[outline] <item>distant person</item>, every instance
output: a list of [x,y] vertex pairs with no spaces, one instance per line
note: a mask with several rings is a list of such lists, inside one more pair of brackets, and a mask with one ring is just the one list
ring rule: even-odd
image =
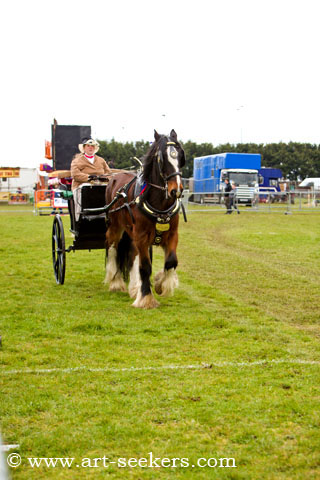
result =
[[230,199],[230,215],[232,212],[232,207],[236,210],[239,215],[240,213],[237,206],[237,201],[236,197],[237,189],[236,185],[234,181],[233,182],[232,180],[231,185],[232,190],[231,190],[229,195]]
[[82,184],[88,182],[94,178],[92,177],[102,175],[111,174],[111,171],[106,162],[103,158],[96,155],[96,154],[99,149],[99,145],[97,141],[91,138],[84,138],[78,147],[81,153],[76,155],[72,161],[71,166],[72,190],[74,190]]
[[226,214],[230,214],[232,213],[231,206],[231,201],[230,192],[232,191],[232,187],[228,178],[225,179],[224,198],[225,198]]

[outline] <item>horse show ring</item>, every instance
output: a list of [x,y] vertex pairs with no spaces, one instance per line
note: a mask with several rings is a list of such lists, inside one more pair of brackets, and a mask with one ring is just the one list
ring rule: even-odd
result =
[[[262,479],[259,468],[276,472],[281,465],[288,475],[303,467],[306,479],[316,441],[312,409],[316,405],[317,379],[320,361],[316,344],[318,329],[315,317],[318,302],[312,293],[317,283],[318,256],[314,255],[319,231],[316,215],[253,215],[252,209],[239,216],[223,216],[224,210],[217,208],[212,214],[189,211],[188,223],[181,222],[179,253],[180,287],[173,297],[163,300],[157,311],[131,309],[129,298],[122,293],[109,294],[102,282],[104,253],[80,252],[72,256],[67,286],[56,285],[53,279],[48,246],[52,218],[10,215],[7,233],[9,254],[3,259],[9,274],[5,285],[7,294],[3,304],[7,311],[7,322],[1,332],[4,361],[0,374],[5,402],[1,429],[4,441],[8,446],[19,445],[22,455],[43,456],[54,443],[58,456],[86,451],[82,443],[83,419],[92,415],[85,434],[95,439],[94,456],[98,457],[109,442],[112,452],[128,453],[120,438],[106,435],[109,425],[121,433],[128,431],[141,451],[157,443],[162,455],[168,443],[178,457],[196,445],[194,452],[214,455],[217,444],[222,453],[239,459],[238,472]],[[162,251],[154,248],[154,271],[162,264]],[[17,227],[23,229],[20,239],[13,236]],[[266,264],[271,265],[276,276],[269,275]],[[69,410],[75,411],[75,421],[69,418]],[[135,453],[128,439],[128,452]],[[283,243],[286,236],[289,240],[289,248]],[[73,441],[67,438],[68,432],[73,434]],[[312,264],[313,270],[307,270],[308,262]],[[65,228],[70,218],[64,217]],[[247,454],[247,463],[241,461]]]

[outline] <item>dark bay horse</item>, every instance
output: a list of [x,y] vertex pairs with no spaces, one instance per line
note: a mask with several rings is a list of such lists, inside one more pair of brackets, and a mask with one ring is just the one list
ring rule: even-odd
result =
[[135,299],[133,306],[147,309],[154,308],[159,305],[152,293],[150,279],[152,268],[149,248],[153,245],[159,245],[163,248],[165,256],[164,269],[155,276],[155,289],[156,293],[163,296],[172,294],[178,283],[176,269],[178,262],[176,252],[178,241],[178,232],[180,199],[183,189],[180,170],[185,165],[185,156],[184,151],[177,138],[177,133],[173,129],[167,137],[154,132],[154,141],[143,160],[141,174],[137,176],[131,173],[118,173],[110,181],[106,190],[106,200],[108,205],[117,195],[119,199],[108,213],[108,227],[106,237],[107,259],[105,283],[109,283],[109,291],[126,291],[125,280],[129,279],[128,289],[130,297]]

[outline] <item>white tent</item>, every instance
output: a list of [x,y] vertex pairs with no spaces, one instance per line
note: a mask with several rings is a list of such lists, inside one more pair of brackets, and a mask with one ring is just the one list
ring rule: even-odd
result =
[[312,187],[316,190],[320,189],[320,178],[316,177],[311,177],[303,180],[299,185],[299,187]]

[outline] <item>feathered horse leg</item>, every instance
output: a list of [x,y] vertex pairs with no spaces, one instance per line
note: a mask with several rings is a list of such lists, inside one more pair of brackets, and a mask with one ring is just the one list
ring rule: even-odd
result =
[[104,281],[105,284],[109,284],[109,291],[117,291],[126,292],[126,285],[124,281],[118,258],[118,247],[120,240],[119,235],[116,236],[112,231],[112,227],[107,231],[106,240],[107,255],[108,257],[106,267],[106,275]]
[[176,268],[178,264],[176,249],[178,241],[177,229],[169,239],[168,243],[164,246],[165,255],[165,259],[164,270],[157,273],[155,277],[155,290],[158,295],[164,296],[168,296],[173,295],[175,287],[178,287],[178,277],[176,272]]
[[139,269],[141,281],[141,285],[138,291],[137,296],[132,306],[139,308],[150,309],[158,307],[159,304],[154,297],[151,288],[150,278],[152,271],[152,267],[150,258],[149,253],[148,245],[139,243],[137,246],[139,253]]
[[128,291],[131,298],[136,298],[140,289],[141,289],[141,280],[139,268],[139,255],[137,254],[133,262],[133,264],[129,274],[129,282]]

